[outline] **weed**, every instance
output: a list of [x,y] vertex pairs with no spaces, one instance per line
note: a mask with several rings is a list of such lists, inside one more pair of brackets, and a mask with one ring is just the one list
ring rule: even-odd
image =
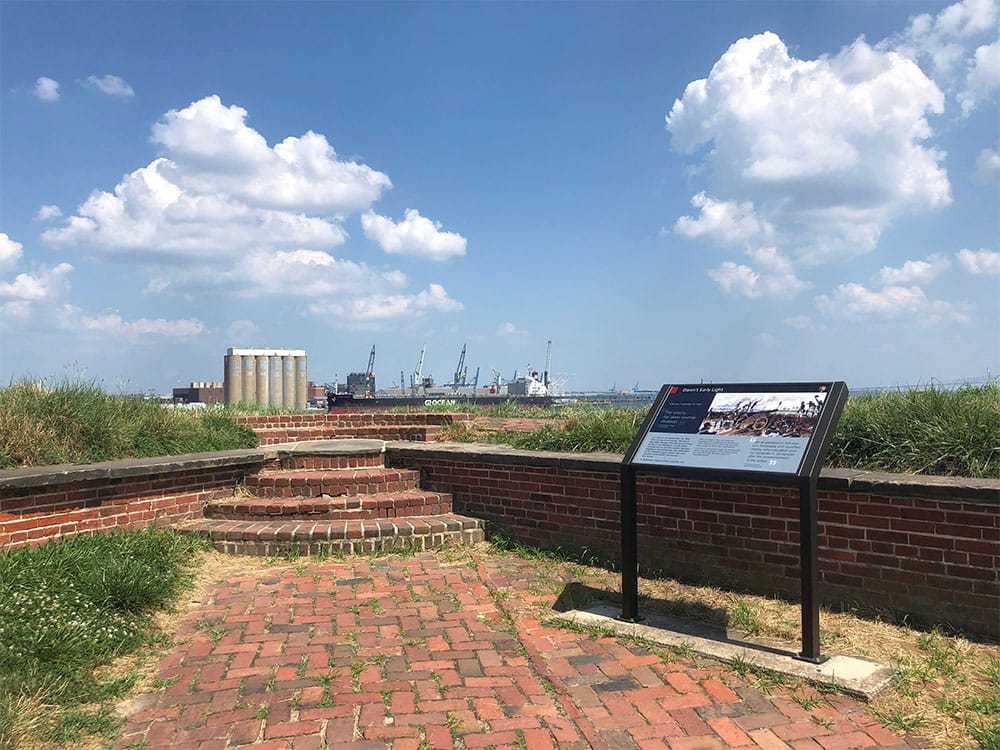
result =
[[737,596],[734,601],[730,613],[730,619],[732,624],[740,630],[751,635],[758,635],[761,631],[761,624],[757,613],[749,602],[743,596]]
[[302,679],[306,677],[308,667],[309,659],[308,654],[304,654],[300,657],[296,673],[297,679]]
[[67,744],[78,740],[87,735],[95,735],[107,738],[112,737],[124,721],[109,706],[102,706],[96,710],[74,709],[62,713],[52,728],[47,733],[50,740],[63,744]]
[[691,660],[697,657],[697,652],[689,642],[683,642],[679,644],[668,646],[668,649],[674,653],[677,656],[683,659]]
[[816,691],[823,695],[841,695],[843,692],[842,688],[837,684],[835,678],[829,683],[819,683],[815,685]]
[[927,663],[927,668],[943,675],[953,676],[956,672],[958,665],[965,659],[964,655],[954,647],[952,643],[942,637],[938,631],[921,635],[918,640],[918,647],[928,654]]
[[730,670],[743,677],[754,672],[755,666],[753,662],[745,658],[741,655],[736,655],[729,660],[727,664]]
[[979,750],[1000,750],[1000,721],[993,721],[992,723],[976,721],[970,721],[967,726],[970,735],[978,744]]
[[802,695],[796,692],[793,692],[791,698],[801,707],[806,710],[810,710],[823,701],[822,699],[814,696]]
[[260,704],[254,716],[257,720],[265,720],[269,717],[270,704]]
[[904,733],[909,732],[925,723],[925,719],[919,715],[909,715],[899,712],[883,712],[873,707],[873,712],[885,726]]
[[826,717],[813,716],[811,717],[813,722],[825,728],[829,728],[834,724],[833,720]]
[[991,657],[983,671],[983,673],[990,681],[995,688],[1000,688],[1000,658],[995,657]]

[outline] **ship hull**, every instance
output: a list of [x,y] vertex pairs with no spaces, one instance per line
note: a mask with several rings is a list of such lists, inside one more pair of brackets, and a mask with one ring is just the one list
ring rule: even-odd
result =
[[509,402],[527,406],[549,407],[557,400],[550,396],[514,396],[498,394],[472,395],[448,395],[406,396],[395,397],[389,396],[380,396],[360,398],[347,394],[328,395],[328,408],[331,413],[349,411],[390,409],[402,407],[417,408],[428,408],[463,405],[496,406]]

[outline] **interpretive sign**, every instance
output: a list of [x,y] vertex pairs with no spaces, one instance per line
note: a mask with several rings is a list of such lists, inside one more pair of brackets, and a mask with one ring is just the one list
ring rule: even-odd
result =
[[820,415],[832,388],[832,383],[811,384],[727,385],[671,385],[657,402],[653,417],[632,459],[632,463],[653,465],[798,474],[809,443],[815,434]]
[[817,584],[817,483],[823,459],[847,397],[847,386],[841,381],[807,383],[721,384],[665,384],[623,460],[621,474],[622,583],[623,605],[622,619],[638,621],[638,555],[636,477],[638,471],[711,481],[738,481],[798,486],[800,498],[800,552],[802,604],[802,650],[798,657],[817,663],[824,660],[820,653]]

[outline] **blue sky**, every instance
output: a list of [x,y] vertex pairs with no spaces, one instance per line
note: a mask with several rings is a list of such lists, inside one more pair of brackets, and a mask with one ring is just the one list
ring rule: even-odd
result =
[[1000,48],[997,2],[724,3],[3,3],[0,7],[0,377],[60,377],[67,367],[116,389],[164,392],[192,381],[221,380],[227,347],[304,348],[318,383],[364,368],[373,343],[380,387],[409,374],[426,343],[425,373],[444,383],[467,342],[469,374],[540,367],[551,339],[554,369],[570,389],[655,388],[663,382],[843,379],[855,387],[976,379],[1000,373]]

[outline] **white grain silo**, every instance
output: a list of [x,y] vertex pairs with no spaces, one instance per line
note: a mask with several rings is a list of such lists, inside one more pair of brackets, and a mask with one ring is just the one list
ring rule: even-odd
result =
[[259,405],[268,405],[269,381],[269,375],[268,360],[267,356],[257,353],[255,357],[256,363],[256,374],[254,402]]
[[295,408],[300,409],[305,409],[308,401],[308,382],[307,359],[304,350],[301,353],[297,352],[294,358],[295,366]]
[[255,365],[256,361],[253,350],[239,350],[242,357],[242,371],[243,391],[241,400],[250,403],[256,403],[256,369]]
[[224,397],[224,403],[228,405],[235,404],[243,400],[242,363],[242,356],[234,353],[234,349],[230,348],[224,358],[224,379],[223,383]]
[[286,408],[296,408],[295,387],[295,378],[294,355],[290,352],[282,352],[283,386],[283,403]]

